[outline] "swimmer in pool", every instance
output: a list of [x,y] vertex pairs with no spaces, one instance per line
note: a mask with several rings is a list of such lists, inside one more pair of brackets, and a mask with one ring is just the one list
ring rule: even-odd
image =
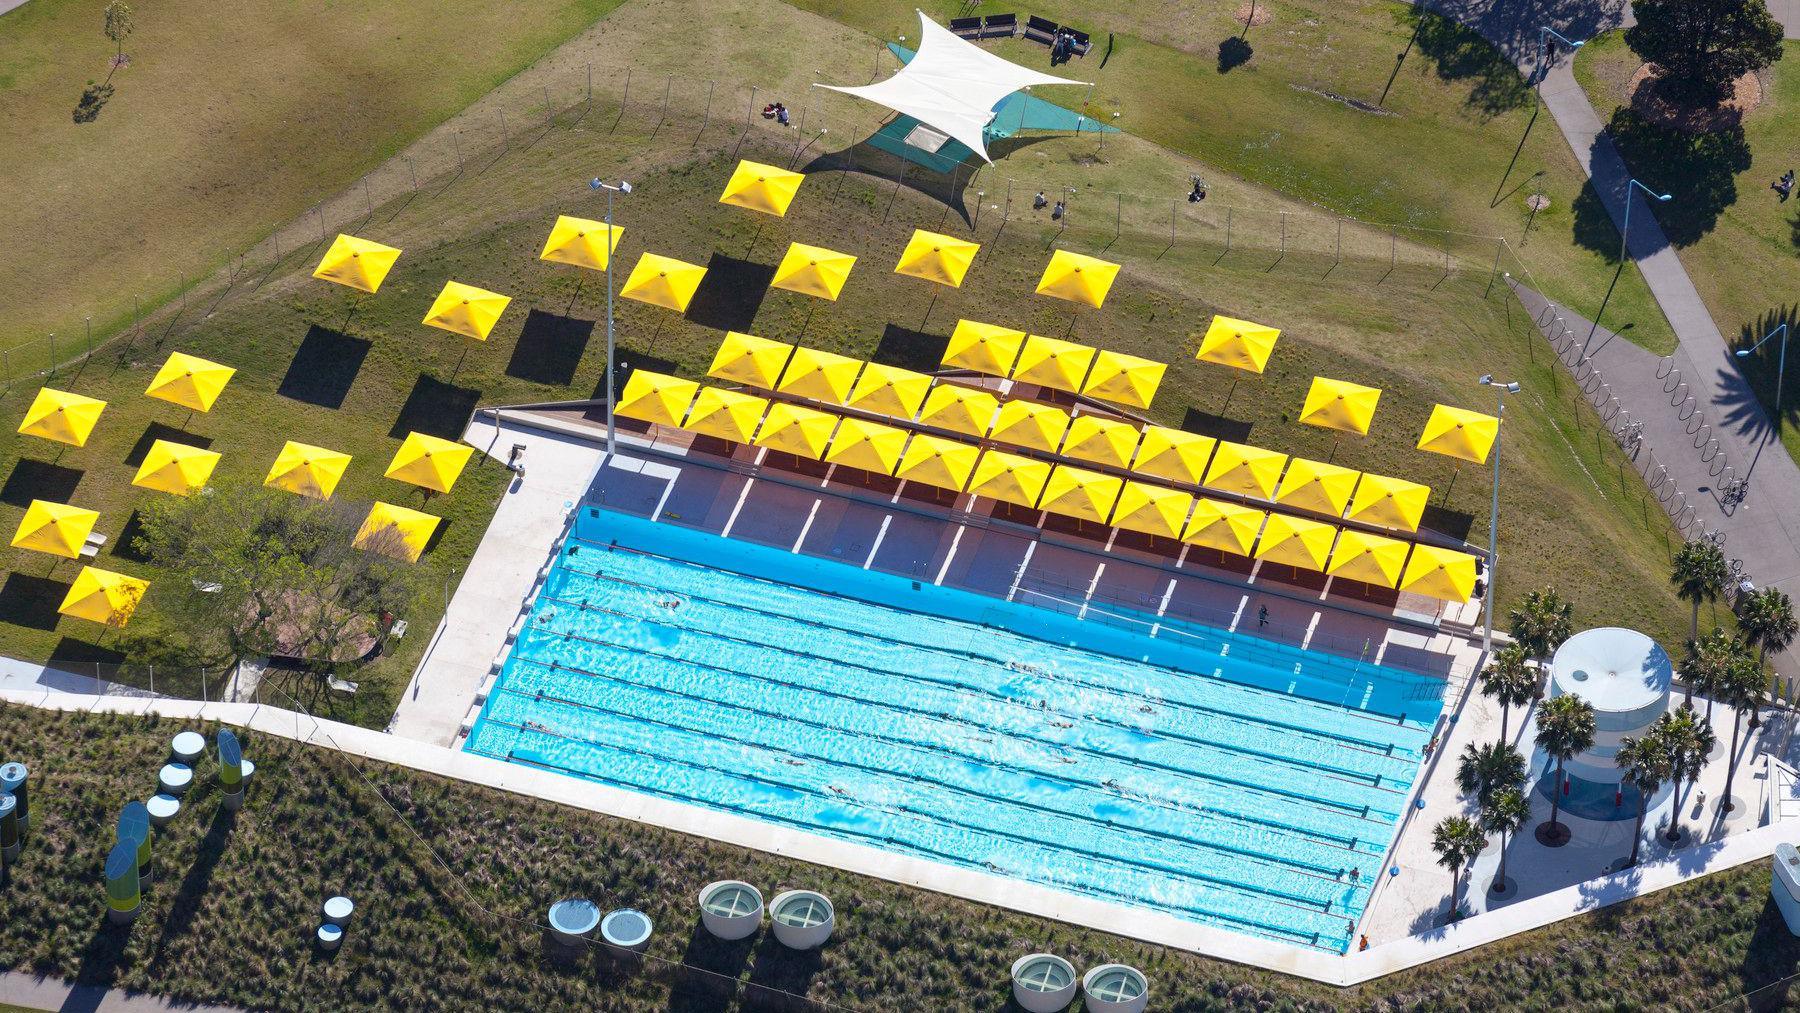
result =
[[672,610],[681,607],[682,601],[678,598],[673,597],[665,599],[659,600],[655,603],[659,607]]

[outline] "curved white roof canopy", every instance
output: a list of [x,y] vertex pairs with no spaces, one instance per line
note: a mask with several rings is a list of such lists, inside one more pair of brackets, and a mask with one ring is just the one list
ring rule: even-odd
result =
[[916,119],[961,142],[990,163],[983,135],[997,104],[1017,90],[1034,85],[1088,84],[1043,74],[1009,62],[953,34],[919,11],[921,37],[916,56],[889,79],[871,85],[850,87],[818,85],[873,101]]

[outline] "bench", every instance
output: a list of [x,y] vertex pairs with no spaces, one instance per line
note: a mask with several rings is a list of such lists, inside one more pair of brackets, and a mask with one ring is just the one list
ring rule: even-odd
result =
[[979,39],[999,38],[1012,38],[1017,32],[1018,26],[1016,14],[1005,14],[1001,15],[991,15],[985,18]]
[[99,552],[104,546],[108,539],[106,535],[91,532],[86,538],[83,546],[79,553],[80,557],[87,558],[97,557]]
[[982,37],[983,23],[983,17],[972,17],[952,18],[949,23],[949,30],[954,34],[965,39],[978,39]]
[[1070,36],[1072,44],[1071,50],[1075,55],[1084,57],[1092,47],[1089,34],[1065,28],[1064,32]]
[[1057,23],[1033,15],[1028,18],[1023,34],[1026,39],[1048,46],[1052,44],[1057,34],[1059,27]]

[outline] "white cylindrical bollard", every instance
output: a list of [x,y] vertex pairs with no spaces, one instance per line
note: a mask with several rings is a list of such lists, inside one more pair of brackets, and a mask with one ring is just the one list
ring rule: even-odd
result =
[[341,943],[344,933],[342,926],[328,922],[318,927],[316,936],[319,947],[325,951],[334,951],[338,949]]
[[157,794],[144,803],[151,819],[153,826],[161,827],[169,823],[180,812],[181,802],[177,797],[167,794]]
[[743,939],[755,933],[760,926],[764,907],[762,896],[754,886],[740,881],[718,881],[708,885],[701,890],[698,897],[703,925],[716,938],[729,941]]
[[341,927],[346,925],[350,919],[354,910],[354,905],[350,898],[341,895],[331,897],[324,902],[322,909],[325,922]]
[[29,831],[30,813],[28,797],[28,769],[24,763],[8,762],[0,765],[0,793],[12,795],[16,799],[20,833],[23,837]]
[[791,890],[779,894],[770,902],[769,910],[775,936],[778,942],[792,949],[801,950],[811,949],[823,944],[832,933],[835,923],[834,907],[826,897],[813,891]]
[[193,769],[184,763],[172,763],[164,764],[159,774],[159,788],[163,793],[179,797],[185,794],[191,786],[193,777]]
[[196,766],[196,762],[205,749],[205,739],[201,734],[191,731],[184,731],[174,736],[171,743],[171,755],[175,761],[190,767]]
[[1075,970],[1069,962],[1053,954],[1035,953],[1020,957],[1011,967],[1012,987],[1015,1002],[1028,1013],[1056,1013],[1066,1008],[1073,1000],[1078,986]]
[[1106,964],[1091,969],[1082,978],[1084,1010],[1094,1013],[1142,1013],[1148,1002],[1148,979],[1135,968],[1120,964]]

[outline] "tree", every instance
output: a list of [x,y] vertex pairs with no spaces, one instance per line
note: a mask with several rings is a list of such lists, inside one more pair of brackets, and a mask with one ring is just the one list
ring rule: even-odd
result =
[[1730,746],[1727,754],[1728,770],[1721,806],[1723,812],[1732,811],[1731,790],[1737,764],[1737,749],[1740,730],[1746,711],[1753,714],[1761,702],[1764,685],[1763,671],[1759,663],[1752,661],[1746,653],[1738,658],[1725,677],[1714,690],[1717,700],[1734,709]]
[[115,67],[123,62],[122,44],[135,31],[134,10],[122,0],[111,0],[103,11],[103,30],[106,37],[115,43],[116,51],[114,62]]
[[1759,669],[1763,666],[1770,651],[1779,653],[1787,649],[1800,634],[1800,619],[1796,619],[1792,602],[1787,594],[1774,587],[1764,587],[1744,597],[1738,611],[1739,628],[1748,644],[1757,648],[1757,660]]
[[1462,867],[1479,855],[1485,843],[1482,833],[1476,823],[1463,816],[1450,816],[1439,822],[1434,828],[1432,846],[1438,857],[1438,863],[1452,872],[1452,901],[1450,918],[1454,920],[1460,917],[1460,883]]
[[1674,806],[1672,810],[1670,827],[1665,836],[1670,843],[1679,841],[1681,810],[1683,805],[1682,784],[1685,780],[1690,788],[1705,764],[1716,739],[1712,730],[1689,704],[1684,704],[1674,712],[1666,712],[1655,721],[1647,735],[1666,756],[1668,776],[1674,785]]
[[1479,820],[1481,829],[1488,834],[1499,834],[1501,839],[1501,849],[1494,882],[1492,888],[1494,892],[1504,892],[1506,850],[1510,836],[1523,828],[1530,818],[1530,803],[1518,788],[1507,788],[1494,794],[1480,812]]
[[1456,778],[1461,791],[1474,794],[1479,805],[1485,807],[1493,795],[1501,791],[1523,787],[1526,775],[1526,761],[1517,749],[1505,742],[1486,745],[1469,744],[1460,758]]
[[1636,24],[1624,32],[1624,40],[1641,58],[1659,68],[1663,79],[1679,96],[1710,102],[1724,96],[1734,81],[1742,75],[1766,68],[1783,57],[1783,25],[1769,13],[1764,0],[1633,0]]
[[1719,547],[1710,541],[1698,540],[1685,542],[1672,561],[1671,582],[1675,584],[1678,596],[1692,604],[1690,640],[1698,638],[1698,614],[1701,602],[1714,602],[1725,589],[1729,579],[1727,564]]
[[1679,670],[1686,687],[1685,703],[1690,705],[1696,691],[1708,697],[1706,720],[1710,723],[1714,696],[1718,688],[1741,658],[1747,658],[1747,649],[1742,642],[1722,629],[1716,628],[1700,640],[1688,642]]
[[1527,665],[1527,654],[1524,646],[1516,642],[1497,650],[1479,676],[1482,694],[1496,699],[1502,708],[1501,742],[1507,742],[1510,707],[1526,705],[1537,699],[1539,682],[1537,673]]
[[1555,762],[1555,777],[1551,791],[1552,807],[1548,828],[1551,838],[1559,842],[1567,839],[1568,831],[1557,821],[1564,780],[1564,766],[1567,760],[1593,746],[1596,733],[1595,713],[1591,704],[1577,696],[1563,695],[1551,698],[1538,712],[1536,718],[1536,742]]
[[1554,589],[1547,588],[1542,591],[1529,591],[1521,600],[1518,607],[1511,610],[1509,618],[1511,635],[1517,643],[1523,645],[1528,655],[1541,664],[1546,662],[1573,633],[1572,618],[1572,604],[1563,599]]
[[1665,750],[1650,734],[1640,738],[1626,737],[1615,755],[1615,764],[1620,769],[1623,779],[1638,792],[1638,802],[1631,854],[1627,865],[1637,865],[1643,828],[1650,799],[1670,776],[1669,760]]

